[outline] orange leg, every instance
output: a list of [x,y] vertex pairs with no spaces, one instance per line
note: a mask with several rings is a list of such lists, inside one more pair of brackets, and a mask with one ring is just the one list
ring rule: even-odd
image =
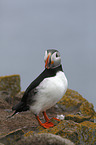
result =
[[[47,115],[45,111],[44,110],[43,114],[46,121],[49,121],[50,120]],[[54,120],[61,121],[58,119],[53,117]]]
[[39,120],[39,116],[36,116],[37,120],[38,120],[39,124],[45,128],[49,128],[54,126],[55,125],[51,122],[48,122],[42,123],[40,119]]
[[43,113],[44,117],[47,122],[50,120],[47,115],[45,111]]
[[54,120],[60,121],[61,120],[53,117]]

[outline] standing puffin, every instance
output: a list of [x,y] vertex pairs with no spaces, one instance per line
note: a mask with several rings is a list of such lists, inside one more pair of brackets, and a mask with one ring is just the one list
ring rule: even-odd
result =
[[[18,112],[26,111],[28,110],[32,111],[35,115],[40,125],[44,127],[45,128],[49,128],[54,126],[54,125],[50,120],[46,114],[46,110],[50,108],[56,104],[63,96],[65,93],[67,89],[68,83],[67,79],[63,71],[61,63],[61,59],[59,51],[52,49],[48,49],[50,50],[45,51],[44,62],[45,60],[45,70],[29,85],[24,94],[21,100],[17,105],[13,106],[12,111],[13,109],[14,113],[12,116],[16,114]],[[46,121],[45,123],[42,123],[39,118],[39,116],[38,116],[40,112],[42,112]],[[53,118],[57,120],[59,119],[55,118]]]

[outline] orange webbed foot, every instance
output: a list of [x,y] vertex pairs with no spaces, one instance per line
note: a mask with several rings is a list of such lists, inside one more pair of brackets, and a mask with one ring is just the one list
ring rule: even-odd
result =
[[54,126],[55,125],[51,122],[46,122],[39,125],[43,126],[44,128],[48,128],[47,129]]
[[39,116],[36,116],[37,120],[38,120],[39,124],[45,128],[49,128],[54,126],[55,125],[51,122],[49,120],[44,123],[43,124],[39,118]]
[[[36,115],[37,121],[38,119],[39,124],[45,128],[49,128],[54,126],[55,125],[51,122],[50,121],[50,120],[47,115],[45,111],[44,110],[43,114],[46,121],[45,123],[42,123],[40,119],[39,120],[39,116]],[[52,119],[59,121],[61,120],[58,119],[53,117]]]

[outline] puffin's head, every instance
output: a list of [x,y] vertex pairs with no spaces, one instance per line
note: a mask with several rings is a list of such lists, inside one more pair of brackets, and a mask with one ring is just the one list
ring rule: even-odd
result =
[[54,49],[48,49],[50,50],[46,50],[45,53],[44,59],[45,63],[45,68],[50,69],[56,68],[56,67],[60,66],[61,62],[61,59],[59,51],[58,51]]

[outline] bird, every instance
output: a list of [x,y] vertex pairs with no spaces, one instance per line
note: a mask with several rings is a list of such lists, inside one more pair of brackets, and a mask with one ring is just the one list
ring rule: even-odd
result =
[[[63,69],[62,69],[60,52],[58,50],[54,49],[49,49],[45,51],[44,59],[45,63],[45,68],[41,74],[28,86],[24,93],[23,97],[22,97],[20,102],[14,106],[12,107],[12,111],[14,111],[14,113],[12,116],[16,114],[17,113],[24,111],[30,110],[36,117],[36,120],[37,118],[39,124],[45,128],[49,128],[54,126],[55,125],[51,122],[46,113],[46,109],[47,110],[56,104],[64,95],[67,89],[68,85],[68,81],[64,73]],[[44,123],[42,123],[39,117],[39,113],[42,112],[44,116],[46,122]],[[60,121],[59,119],[53,117],[53,119]]]

